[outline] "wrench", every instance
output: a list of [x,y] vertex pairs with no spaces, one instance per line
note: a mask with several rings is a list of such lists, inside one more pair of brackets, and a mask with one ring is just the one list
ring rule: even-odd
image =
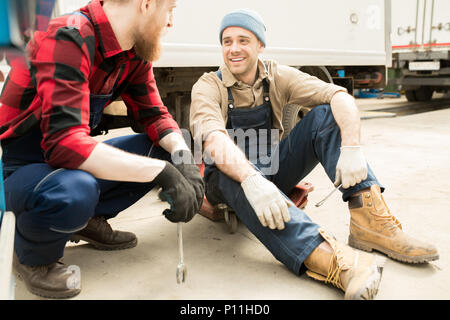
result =
[[183,241],[182,232],[182,224],[180,221],[177,225],[178,248],[179,250],[179,262],[177,268],[176,275],[178,284],[185,283],[187,273],[187,269],[185,265],[184,264]]
[[323,205],[329,197],[330,198],[341,186],[342,188],[342,184],[337,187],[328,195],[321,201],[315,205],[315,207],[319,207]]

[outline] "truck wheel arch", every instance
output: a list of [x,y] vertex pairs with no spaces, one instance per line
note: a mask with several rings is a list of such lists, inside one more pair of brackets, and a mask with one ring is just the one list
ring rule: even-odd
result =
[[303,66],[298,69],[303,72],[304,72],[316,77],[325,82],[329,83],[333,83],[333,80],[331,75],[327,68],[324,66]]

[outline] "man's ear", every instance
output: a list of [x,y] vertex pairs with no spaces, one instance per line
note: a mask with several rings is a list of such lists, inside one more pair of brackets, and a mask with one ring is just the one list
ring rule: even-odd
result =
[[264,44],[259,40],[258,41],[258,52],[259,54],[263,53],[263,52],[265,48]]
[[145,14],[150,10],[151,6],[156,0],[139,0],[140,3],[139,6],[140,11]]

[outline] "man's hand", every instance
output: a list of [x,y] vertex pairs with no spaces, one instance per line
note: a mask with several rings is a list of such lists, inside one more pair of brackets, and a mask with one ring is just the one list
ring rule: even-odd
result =
[[368,172],[367,163],[363,154],[360,146],[342,146],[341,149],[341,154],[337,164],[336,171],[336,178],[334,183],[335,187],[337,187],[342,184],[342,187],[345,189],[352,187],[361,182],[367,179]]
[[171,208],[164,211],[163,213],[168,220],[175,223],[180,222],[189,222],[199,210],[196,198],[196,194],[193,187],[175,167],[170,163],[166,161],[166,166],[158,176],[153,181],[163,188],[159,195],[162,201],[167,201],[171,206]]
[[288,208],[291,204],[280,192],[274,184],[266,179],[261,174],[257,173],[251,175],[244,180],[241,185],[248,200],[263,226],[268,227],[273,230],[275,229],[282,230],[285,228],[284,222],[290,222],[290,216]]
[[205,191],[205,185],[199,169],[195,162],[191,152],[187,150],[177,150],[172,156],[172,160],[174,165],[181,173],[185,177],[188,182],[192,184],[196,194],[198,208],[201,208],[203,202]]

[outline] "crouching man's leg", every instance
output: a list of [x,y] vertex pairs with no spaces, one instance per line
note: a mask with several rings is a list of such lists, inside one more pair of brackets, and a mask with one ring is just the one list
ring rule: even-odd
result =
[[[307,274],[315,279],[333,284],[344,291],[346,299],[372,299],[377,292],[382,270],[382,262],[376,256],[366,253],[359,253],[347,246],[336,241],[316,224],[301,210],[294,206],[289,207],[291,220],[286,222],[284,230],[272,230],[262,225],[252,207],[246,198],[240,184],[220,172],[216,169],[215,174],[210,174],[207,182],[207,192],[214,189],[221,193],[220,197],[235,211],[239,218],[248,228],[267,248],[276,258],[296,274],[301,274],[303,263],[307,270]],[[208,185],[208,183],[216,183],[216,186]]]
[[34,164],[25,166],[17,170],[5,180],[5,195],[7,199],[8,209],[14,212],[16,216],[16,225],[14,269],[24,281],[29,291],[37,295],[50,298],[67,298],[77,295],[81,289],[80,269],[76,266],[67,266],[58,261],[63,256],[66,243],[72,234],[84,228],[93,214],[98,201],[99,191],[96,179],[86,172],[75,170],[55,169],[45,164]]
[[[409,236],[403,232],[401,224],[390,212],[387,205],[382,196],[384,189],[379,183],[369,165],[367,179],[348,189],[341,188],[344,201],[348,201],[351,217],[349,243],[353,247],[368,251],[377,250],[396,260],[412,263],[419,263],[439,259],[438,251],[434,246]],[[315,108],[302,119],[292,131],[290,135],[280,144],[280,172],[275,179],[274,183],[284,192],[288,192],[320,162],[324,168],[331,181],[335,181],[337,164],[341,154],[341,139],[340,130],[334,118],[329,105],[323,105]],[[298,163],[307,163],[299,167]]]

